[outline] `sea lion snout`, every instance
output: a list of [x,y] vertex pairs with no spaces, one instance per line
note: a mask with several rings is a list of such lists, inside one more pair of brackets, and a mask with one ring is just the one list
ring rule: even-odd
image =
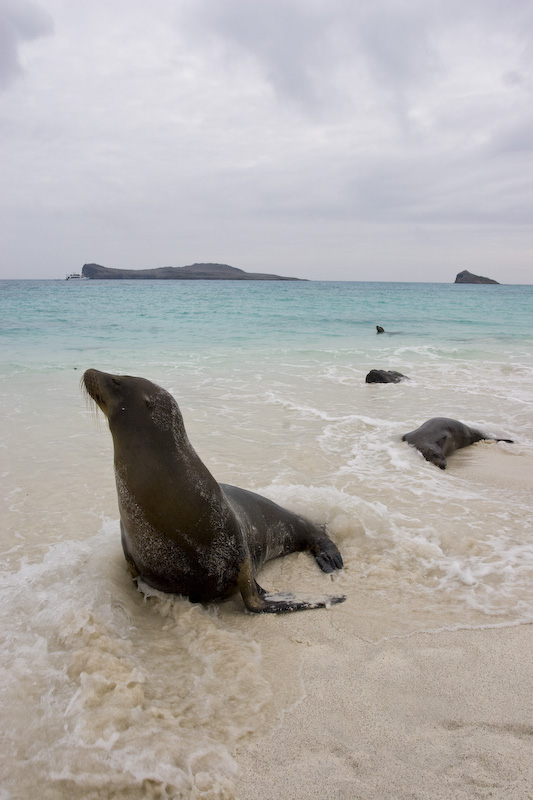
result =
[[105,399],[101,391],[100,387],[101,385],[100,376],[104,374],[94,369],[87,369],[83,375],[81,381],[81,385],[83,392],[96,403],[104,413]]
[[91,398],[108,418],[112,412],[114,403],[112,402],[123,398],[123,376],[116,376],[94,369],[88,369],[84,374],[82,380],[82,387]]

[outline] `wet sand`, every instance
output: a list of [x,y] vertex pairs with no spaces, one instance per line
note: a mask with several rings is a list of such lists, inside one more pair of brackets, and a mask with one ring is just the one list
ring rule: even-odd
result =
[[[533,625],[477,629],[442,630],[379,638],[382,621],[376,616],[370,595],[352,592],[345,604],[328,610],[261,620],[264,667],[272,682],[272,701],[267,713],[267,725],[240,745],[237,755],[240,773],[236,789],[239,800],[351,800],[481,798],[524,800],[533,797]],[[473,480],[513,482],[522,489],[533,486],[533,460],[529,454],[513,459],[495,448],[478,449],[474,460],[466,455],[451,467]],[[391,618],[398,611],[391,605]]]
[[399,798],[471,798],[484,797],[527,800],[533,793],[532,626],[498,629],[427,633],[372,644],[356,636],[341,636],[327,620],[316,623],[316,635],[301,644],[301,665],[297,677],[301,694],[283,714],[281,723],[255,743],[241,748],[237,758],[241,771],[237,795],[248,800],[272,800],[282,797],[292,800],[339,800]]

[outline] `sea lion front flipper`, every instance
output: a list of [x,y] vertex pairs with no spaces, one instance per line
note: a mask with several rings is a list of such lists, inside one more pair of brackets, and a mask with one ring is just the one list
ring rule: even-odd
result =
[[343,560],[340,552],[332,540],[325,534],[309,545],[309,549],[322,571],[329,573],[343,568]]
[[307,609],[325,607],[342,602],[347,598],[343,595],[314,597],[300,596],[288,592],[276,593],[269,593],[262,589],[253,576],[252,567],[250,559],[246,558],[242,565],[239,573],[238,582],[239,589],[246,607],[252,613],[283,613]]

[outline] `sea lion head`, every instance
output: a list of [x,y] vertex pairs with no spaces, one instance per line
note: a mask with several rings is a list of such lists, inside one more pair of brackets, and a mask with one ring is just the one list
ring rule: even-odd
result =
[[446,469],[446,459],[443,452],[438,447],[434,447],[429,445],[423,445],[418,448],[423,456],[428,462],[432,463],[436,466],[443,470]]
[[82,387],[105,415],[112,433],[125,425],[137,427],[149,425],[160,431],[168,431],[178,425],[182,428],[183,422],[179,408],[175,400],[167,391],[148,380],[140,377],[110,374],[94,369],[89,369],[83,374]]

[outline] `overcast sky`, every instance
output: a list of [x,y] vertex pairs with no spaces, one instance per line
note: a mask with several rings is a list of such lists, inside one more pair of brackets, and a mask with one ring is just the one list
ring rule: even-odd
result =
[[0,0],[0,278],[61,278],[90,261],[110,267],[141,268],[208,262],[228,263],[239,268],[314,279],[452,282],[463,268],[508,283],[533,283],[533,0],[81,0]]

